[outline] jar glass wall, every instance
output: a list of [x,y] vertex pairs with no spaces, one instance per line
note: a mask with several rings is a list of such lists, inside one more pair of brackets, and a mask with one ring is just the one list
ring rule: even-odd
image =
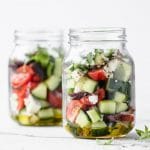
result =
[[65,128],[72,134],[76,137],[85,138],[103,138],[122,137],[129,133],[134,126],[135,114],[135,92],[134,65],[133,60],[129,54],[126,48],[126,37],[124,28],[110,28],[88,29],[71,29],[69,34],[70,38],[70,53],[66,57],[64,61],[63,70],[63,96],[64,104],[63,108],[64,112],[64,119],[63,123]]
[[44,31],[15,31],[14,36],[15,34],[15,48],[12,53],[9,59],[9,91],[10,111],[12,118],[16,120],[19,124],[23,125],[36,126],[42,126],[61,125],[62,119],[62,101],[61,78],[62,69],[63,49],[63,36],[62,32]]

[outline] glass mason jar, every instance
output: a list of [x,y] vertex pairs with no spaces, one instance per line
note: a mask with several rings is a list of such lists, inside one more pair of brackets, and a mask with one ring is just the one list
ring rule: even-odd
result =
[[66,57],[64,61],[63,70],[63,84],[64,120],[63,122],[64,126],[73,136],[81,138],[103,138],[122,137],[129,133],[134,126],[135,120],[135,80],[134,65],[133,60],[129,54],[126,48],[126,36],[124,28],[102,28],[94,29],[83,28],[79,29],[71,29],[69,34],[70,38],[70,53]]
[[61,31],[56,32],[50,31],[15,31],[15,48],[11,55],[9,59],[9,93],[10,107],[10,111],[12,118],[16,120],[19,124],[29,126],[46,126],[61,125],[62,119],[62,95],[61,82],[62,68],[63,48],[62,44],[63,40],[63,35]]

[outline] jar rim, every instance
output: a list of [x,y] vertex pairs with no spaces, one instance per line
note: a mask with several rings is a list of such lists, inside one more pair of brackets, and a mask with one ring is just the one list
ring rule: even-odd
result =
[[122,27],[87,27],[85,28],[72,28],[70,29],[70,33],[71,35],[77,33],[83,33],[98,32],[125,32],[126,28]]
[[120,27],[89,27],[87,28],[71,28],[69,31],[70,42],[68,43],[73,44],[82,43],[89,42],[87,43],[98,42],[126,42],[126,28]]
[[39,42],[54,41],[63,41],[63,30],[59,29],[60,30],[43,29],[25,29],[25,30],[20,29],[18,30],[14,30],[14,38],[16,39],[14,39],[16,43],[29,42]]

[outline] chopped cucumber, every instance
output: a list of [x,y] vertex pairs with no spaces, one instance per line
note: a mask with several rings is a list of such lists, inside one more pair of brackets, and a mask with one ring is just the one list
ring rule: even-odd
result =
[[51,62],[48,64],[47,71],[47,75],[49,78],[52,74],[53,68],[54,68],[54,64],[55,63]]
[[87,77],[82,77],[77,83],[75,86],[75,89],[80,89],[81,91],[90,92],[88,93],[93,93],[98,83],[98,82],[95,81]]
[[44,99],[45,100],[47,96],[47,88],[45,84],[44,83],[40,83],[37,87],[33,89],[31,93],[32,93],[32,95],[40,99]]
[[54,111],[54,117],[57,118],[62,118],[62,110],[58,108],[55,108]]
[[130,97],[130,83],[129,82],[125,82],[113,79],[114,78],[109,78],[107,84],[106,89],[109,91],[113,92],[117,91],[121,92],[125,94],[129,97]]
[[129,80],[132,70],[132,69],[131,65],[124,62],[120,62],[116,69],[114,73],[114,78],[118,80],[123,81],[125,82]]
[[54,71],[54,75],[59,76],[57,77],[61,77],[62,73],[62,58],[56,58],[55,61]]
[[61,80],[61,78],[57,76],[52,75],[54,76],[51,76],[51,77],[47,79],[46,83],[48,87],[49,90],[51,91],[55,90],[60,84]]
[[45,101],[38,101],[41,107],[42,108],[46,108],[50,106],[49,102]]
[[115,92],[114,96],[114,100],[117,102],[125,102],[126,100],[126,95],[123,93],[116,91],[118,92]]
[[80,110],[80,111],[77,117],[75,123],[76,121],[76,125],[77,124],[82,128],[90,125],[90,122],[87,115],[86,115],[84,111]]
[[116,108],[116,113],[124,112],[125,111],[128,109],[128,105],[125,103],[117,103]]
[[108,129],[106,123],[102,121],[98,121],[100,122],[93,123],[91,127],[92,127],[92,136],[98,136],[107,135],[108,133]]
[[38,112],[38,117],[41,119],[46,119],[54,117],[54,113],[53,108],[49,108],[47,109],[43,109]]
[[99,103],[99,109],[101,113],[106,114],[115,114],[116,110],[116,102],[112,100],[104,100],[100,102]]
[[88,110],[87,113],[89,117],[93,123],[100,121],[101,119],[99,114],[95,108],[91,108],[93,109]]

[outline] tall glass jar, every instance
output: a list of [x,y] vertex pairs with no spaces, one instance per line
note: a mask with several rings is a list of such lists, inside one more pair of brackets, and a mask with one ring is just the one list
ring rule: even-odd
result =
[[66,57],[64,61],[63,70],[63,86],[64,114],[64,126],[73,136],[81,138],[103,138],[122,137],[131,131],[134,126],[135,116],[135,90],[134,65],[133,60],[129,54],[126,48],[126,36],[124,28],[83,28],[79,29],[71,29],[69,34],[70,38],[70,53]]
[[16,120],[19,124],[29,126],[46,126],[61,125],[62,119],[62,99],[61,80],[62,68],[63,48],[62,44],[63,40],[63,35],[61,31],[56,32],[50,31],[15,31],[14,36],[15,34],[15,48],[12,53],[9,59],[9,91],[10,111],[12,118]]

